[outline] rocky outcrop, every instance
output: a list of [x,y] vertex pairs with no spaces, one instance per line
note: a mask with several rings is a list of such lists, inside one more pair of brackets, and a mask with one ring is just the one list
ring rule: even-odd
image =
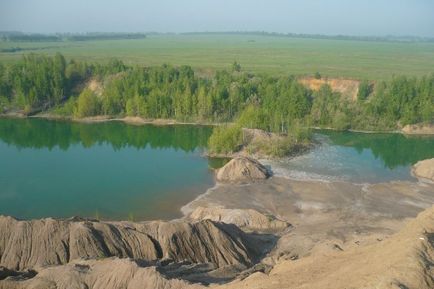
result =
[[434,158],[430,159],[424,160],[418,162],[413,166],[412,171],[413,175],[420,179],[432,181],[434,182]]
[[264,232],[277,231],[281,231],[291,226],[288,222],[280,220],[271,215],[265,215],[253,209],[229,209],[218,207],[213,208],[197,207],[188,217],[193,220],[210,220],[229,224],[233,224],[242,229],[249,231],[259,231]]
[[407,125],[402,128],[402,131],[405,135],[406,134],[412,135],[410,134],[419,135],[430,135],[434,134],[434,124],[416,124],[412,125]]
[[260,247],[256,247],[255,242],[251,241],[249,236],[233,225],[218,223],[208,220],[192,223],[180,220],[168,222],[145,222],[141,223],[125,222],[104,222],[80,220],[62,220],[46,219],[26,221],[20,221],[10,217],[0,216],[0,266],[15,270],[31,269],[53,265],[65,264],[76,259],[98,259],[108,257],[131,258],[149,261],[161,261],[168,260],[172,262],[211,263],[217,268],[227,266],[237,266],[246,267],[252,265],[256,260]]
[[246,157],[236,157],[229,162],[224,166],[217,171],[217,180],[221,182],[250,182],[254,181],[267,179],[270,175],[268,169],[257,161]]

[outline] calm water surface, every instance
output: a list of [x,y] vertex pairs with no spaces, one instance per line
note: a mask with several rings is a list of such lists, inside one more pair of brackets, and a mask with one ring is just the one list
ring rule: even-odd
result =
[[371,134],[348,132],[324,131],[317,131],[313,137],[322,144],[317,146],[312,151],[306,154],[292,159],[273,162],[277,174],[297,179],[332,180],[348,181],[358,183],[372,183],[399,180],[415,181],[411,174],[411,166],[420,160],[434,157],[434,137],[420,136],[406,136],[399,134]]
[[180,208],[213,185],[213,175],[208,166],[208,159],[201,157],[212,128],[196,126],[132,126],[117,122],[94,124],[83,124],[35,119],[16,120],[0,119],[0,213],[23,218],[86,216],[104,219],[133,219],[137,220],[161,218],[166,219],[180,216]]
[[[0,119],[0,214],[10,215],[20,218],[63,217],[80,216],[121,220],[168,219],[180,216],[180,208],[214,185],[213,174],[210,168],[222,166],[221,162],[200,156],[206,148],[207,141],[212,131],[211,127],[193,126],[134,126],[116,122],[93,124],[84,124],[36,119]],[[395,134],[364,134],[320,131],[315,136],[322,144],[307,154],[290,160],[284,160],[273,164],[277,173],[299,178],[342,180],[357,182],[377,182],[401,179],[413,180],[410,174],[410,166],[419,160],[434,157],[434,138],[406,137]]]

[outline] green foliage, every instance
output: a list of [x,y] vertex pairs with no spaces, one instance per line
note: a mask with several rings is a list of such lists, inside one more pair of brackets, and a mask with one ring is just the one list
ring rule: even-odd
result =
[[364,80],[360,82],[357,96],[360,101],[366,100],[372,92],[373,90],[373,85],[368,81]]
[[[384,80],[390,80],[392,75],[402,73],[411,76],[421,77],[433,71],[434,63],[434,43],[416,43],[369,41],[364,42],[317,39],[309,39],[286,37],[259,34],[253,35],[238,34],[178,35],[154,35],[142,40],[116,40],[69,42],[48,42],[48,40],[39,42],[30,42],[0,41],[0,50],[13,50],[18,48],[20,52],[12,53],[0,53],[0,63],[15,63],[20,60],[22,54],[34,51],[48,55],[54,55],[57,51],[81,62],[106,64],[107,60],[113,57],[118,57],[125,63],[143,66],[160,66],[167,63],[177,66],[187,64],[208,75],[223,69],[231,70],[231,65],[234,60],[242,64],[242,70],[250,73],[270,75],[276,77],[284,76],[289,74],[298,75],[312,75],[319,70],[323,76],[355,79]],[[399,59],[399,67],[397,67],[396,59]]]
[[260,108],[253,106],[248,106],[241,114],[234,124],[227,126],[221,126],[214,129],[209,142],[209,149],[211,153],[226,154],[237,152],[244,147],[251,154],[256,154],[269,156],[280,157],[295,153],[304,148],[310,141],[311,134],[309,130],[301,126],[298,121],[294,121],[286,130],[286,134],[276,134],[269,136],[264,136],[260,134],[253,137],[245,136],[246,133],[241,128],[257,128],[265,130],[269,125],[270,116],[266,115]]
[[100,102],[97,97],[91,90],[87,88],[87,89],[83,90],[81,94],[79,96],[77,102],[77,108],[75,111],[74,115],[77,117],[87,117],[97,115],[101,112],[100,105],[101,107]]
[[226,125],[219,126],[214,128],[213,133],[209,140],[209,150],[211,153],[222,154],[229,154],[237,151],[241,148],[242,142],[242,130],[240,126],[236,124]]
[[282,157],[299,153],[304,150],[309,144],[311,140],[311,134],[310,130],[297,124],[293,124],[288,130],[286,134],[273,137],[272,139],[262,143],[262,147],[256,149],[266,155],[274,157]]
[[378,83],[374,96],[369,103],[364,106],[362,113],[369,118],[379,122],[387,123],[389,127],[394,128],[398,122],[402,125],[424,122],[434,122],[434,75],[418,79],[414,78],[408,78],[403,76],[395,77],[389,82],[382,82]]
[[[226,71],[218,71],[214,76],[205,78],[198,77],[190,66],[130,67],[115,58],[104,64],[91,64],[73,61],[66,62],[63,56],[58,54],[52,57],[41,56],[30,54],[16,64],[0,65],[0,93],[3,109],[21,109],[27,112],[39,110],[52,110],[60,114],[81,117],[99,115],[122,116],[126,115],[153,118],[175,119],[182,121],[231,122],[237,120],[239,127],[258,128],[286,135],[294,124],[345,129],[392,130],[401,125],[433,121],[434,107],[434,75],[418,78],[396,77],[389,81],[381,81],[374,84],[364,81],[360,84],[358,99],[362,100],[356,102],[346,99],[326,85],[314,92],[300,84],[295,77],[277,77],[247,73],[233,73]],[[90,89],[90,83],[97,83],[99,87]]]
[[25,56],[21,62],[11,67],[7,68],[8,77],[6,86],[10,86],[9,93],[14,94],[17,106],[29,110],[33,108],[46,107],[51,107],[60,103],[63,98],[65,90],[65,68],[66,64],[63,55],[57,54],[53,57],[38,56],[32,54]]
[[299,123],[295,122],[289,129],[287,135],[293,139],[293,142],[297,144],[310,143],[312,135],[311,130],[310,128],[303,125]]
[[7,110],[10,104],[8,99],[6,99],[8,98],[0,95],[0,113],[1,113]]
[[333,119],[335,115],[339,109],[340,101],[341,100],[340,95],[332,91],[331,87],[328,85],[323,85],[318,91],[314,93],[314,98],[312,106],[311,113],[312,120],[315,125],[322,126],[331,126]]
[[269,128],[269,115],[266,114],[263,109],[253,105],[251,105],[242,111],[242,112],[236,122],[240,126],[244,128],[255,128],[264,130],[268,130]]
[[241,70],[241,66],[238,62],[234,61],[234,63],[232,65],[232,71],[235,72],[240,72]]
[[322,78],[321,74],[319,72],[315,72],[314,77],[315,79],[319,79],[318,80]]
[[61,105],[52,110],[54,111],[53,112],[58,115],[66,117],[73,115],[76,112],[77,108],[77,102],[76,98],[69,98],[68,100]]

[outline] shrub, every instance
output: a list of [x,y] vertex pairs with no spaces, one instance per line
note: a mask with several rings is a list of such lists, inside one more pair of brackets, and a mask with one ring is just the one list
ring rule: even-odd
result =
[[358,100],[362,101],[367,99],[372,92],[373,91],[373,87],[371,83],[369,81],[363,80],[359,85],[358,96]]
[[78,98],[76,111],[75,111],[74,115],[77,117],[83,117],[92,116],[96,115],[100,113],[100,102],[95,94],[89,89],[84,89],[81,93]]
[[233,125],[227,125],[215,127],[211,136],[209,140],[209,150],[211,153],[222,154],[226,154],[235,152],[239,151],[242,145],[242,131],[240,125],[231,124]]
[[0,96],[0,113],[1,113],[7,110],[8,109],[10,104],[8,98],[3,96]]
[[59,115],[64,116],[70,116],[74,114],[76,112],[77,108],[77,102],[76,98],[72,98],[74,97],[70,98],[69,98],[64,104],[57,107],[53,110],[53,112]]

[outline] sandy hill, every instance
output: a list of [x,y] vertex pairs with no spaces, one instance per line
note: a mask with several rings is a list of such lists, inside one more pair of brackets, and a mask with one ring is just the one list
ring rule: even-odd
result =
[[357,100],[357,96],[360,82],[361,81],[348,79],[332,78],[325,78],[317,79],[313,77],[304,77],[299,79],[299,82],[305,86],[315,91],[318,91],[322,85],[326,84],[330,86],[333,91],[341,93],[343,96],[353,100]]
[[336,251],[318,252],[304,258],[293,261],[287,260],[277,264],[268,275],[261,273],[256,273],[241,281],[235,281],[220,288],[226,288],[279,289],[283,288],[336,289],[363,289],[367,288],[384,289],[434,289],[434,206],[418,215],[416,219],[409,221],[405,227],[398,233],[385,240],[371,245],[352,248],[346,251]]

